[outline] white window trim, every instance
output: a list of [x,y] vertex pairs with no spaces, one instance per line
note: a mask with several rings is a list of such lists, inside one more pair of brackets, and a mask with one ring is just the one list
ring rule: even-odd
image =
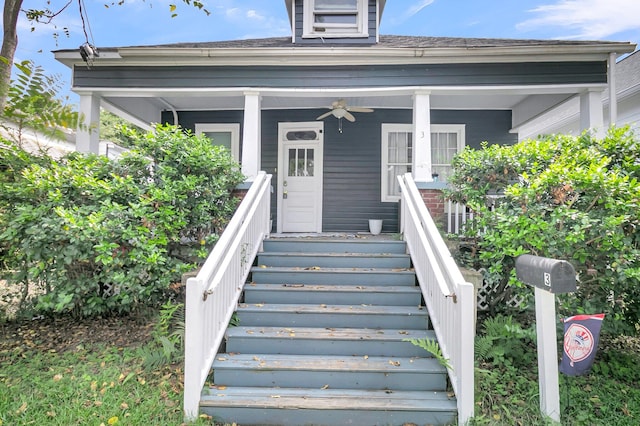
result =
[[231,133],[231,152],[234,159],[239,162],[240,160],[240,141],[239,137],[240,133],[240,123],[195,123],[195,132],[197,136],[207,132],[227,132]]
[[314,24],[315,0],[304,0],[303,7],[303,31],[302,38],[357,38],[368,37],[368,0],[358,0],[357,9],[357,26],[355,33],[352,26],[347,27],[349,31],[341,32],[336,28],[331,32],[315,31]]
[[[388,133],[393,132],[405,132],[412,133],[414,126],[410,123],[383,123],[381,135],[382,139],[381,148],[381,202],[398,202],[401,197],[388,195],[386,189],[389,183],[387,170],[388,168]],[[458,152],[462,151],[466,145],[465,124],[432,124],[430,128],[431,133],[458,133]],[[415,154],[415,150],[412,150],[412,154]],[[415,137],[413,141],[415,144]]]

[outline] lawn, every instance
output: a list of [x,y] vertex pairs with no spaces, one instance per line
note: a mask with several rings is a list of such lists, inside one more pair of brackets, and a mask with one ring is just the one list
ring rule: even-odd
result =
[[[146,363],[158,315],[141,314],[128,317],[90,320],[38,319],[0,324],[0,426],[19,425],[182,425],[182,364],[149,367]],[[560,388],[563,425],[636,425],[640,423],[640,346],[637,339],[622,340],[604,341],[592,373],[583,377],[560,377]],[[535,348],[533,354],[524,356],[529,365],[522,366],[505,356],[500,362],[480,362],[476,371],[476,415],[473,425],[549,425],[539,414],[538,388],[535,364]],[[198,418],[197,425],[213,425],[213,418]]]

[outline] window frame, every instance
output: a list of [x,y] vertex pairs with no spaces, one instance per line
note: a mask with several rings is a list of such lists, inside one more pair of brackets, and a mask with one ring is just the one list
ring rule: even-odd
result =
[[[401,197],[388,194],[386,190],[389,184],[388,169],[389,165],[388,152],[389,149],[388,144],[389,139],[387,134],[395,132],[402,132],[413,133],[413,124],[409,123],[382,123],[381,130],[381,202],[398,202]],[[457,152],[460,153],[466,145],[465,124],[432,124],[430,127],[430,133],[453,133],[457,134]],[[413,136],[410,142],[415,143]],[[416,151],[412,149],[412,157]],[[411,158],[411,166],[413,163],[413,158]],[[435,164],[438,166],[443,166],[443,164]],[[431,168],[434,165],[432,160]],[[433,148],[430,146],[430,150]]]
[[[229,132],[231,135],[231,153],[235,161],[240,162],[240,123],[195,123],[195,131],[196,135],[201,135],[208,132]],[[215,141],[211,141],[215,144]]]
[[[355,25],[347,24],[319,24],[315,23],[315,17],[318,13],[327,15],[332,13],[349,15],[349,11],[317,11],[315,5],[316,0],[304,0],[303,9],[303,31],[302,38],[355,38],[368,37],[368,0],[357,0],[356,10],[354,11],[356,20]],[[325,28],[321,31],[319,28]]]

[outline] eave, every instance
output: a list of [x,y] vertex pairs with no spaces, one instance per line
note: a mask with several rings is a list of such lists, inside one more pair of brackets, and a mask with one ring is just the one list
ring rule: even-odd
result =
[[[234,48],[141,47],[125,47],[105,50],[95,61],[95,66],[106,65],[136,66],[185,65],[218,65],[222,66],[263,65],[294,65],[298,66],[333,65],[383,65],[457,63],[500,63],[572,61],[607,61],[611,52],[620,55],[633,52],[636,46],[630,43],[615,43],[600,42],[591,44],[566,45],[521,46],[449,48],[400,48],[378,47],[361,48],[339,47]],[[55,52],[55,58],[69,67],[82,63],[79,53],[75,50],[64,50]]]

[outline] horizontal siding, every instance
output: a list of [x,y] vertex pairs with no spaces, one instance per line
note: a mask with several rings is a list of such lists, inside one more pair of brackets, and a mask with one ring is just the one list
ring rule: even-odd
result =
[[[412,111],[378,109],[372,113],[355,113],[356,119],[354,123],[343,120],[343,133],[338,132],[338,120],[331,117],[324,120],[323,232],[359,232],[368,230],[368,219],[384,219],[383,232],[398,232],[398,203],[381,203],[381,188],[381,123],[412,123]],[[514,144],[518,138],[509,132],[511,121],[511,111],[461,111],[435,110],[430,113],[433,124],[465,124],[467,145],[478,148],[483,141],[504,144]],[[327,110],[270,110],[262,112],[262,169],[274,175],[272,182],[277,183],[277,164],[278,122],[314,121],[316,117]],[[238,112],[202,111],[179,111],[179,118],[184,127],[193,129],[196,122],[207,123],[241,122],[242,114]],[[277,196],[275,190],[272,196],[272,218],[277,221]],[[166,114],[163,119],[172,118]]]
[[256,87],[285,88],[302,87],[313,88],[431,86],[443,86],[510,85],[597,83],[607,83],[607,62],[553,62],[549,63],[480,64],[441,64],[423,65],[419,64],[398,66],[385,65],[357,66],[243,66],[181,66],[133,67],[96,66],[90,69],[76,66],[73,77],[75,87],[159,88]]

